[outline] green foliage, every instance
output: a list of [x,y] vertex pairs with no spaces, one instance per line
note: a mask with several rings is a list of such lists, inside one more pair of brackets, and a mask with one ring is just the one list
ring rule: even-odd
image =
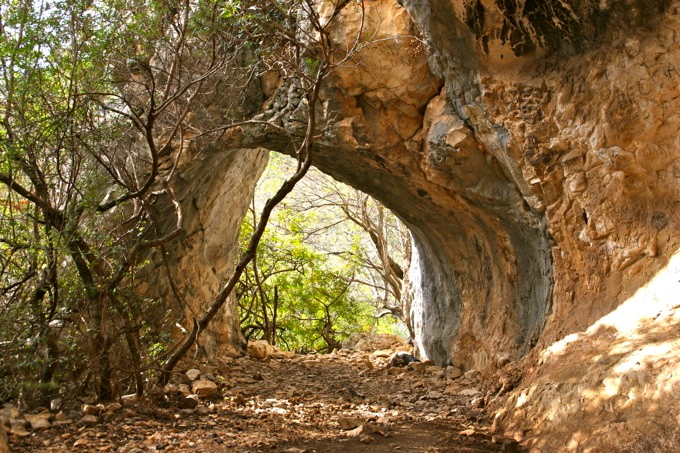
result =
[[[302,2],[295,0],[212,0],[176,3],[159,0],[51,0],[32,1],[0,0],[0,341],[2,357],[0,399],[49,397],[56,389],[71,394],[93,391],[106,400],[118,392],[141,391],[152,370],[167,352],[170,327],[183,309],[136,295],[137,277],[151,257],[165,256],[155,239],[167,234],[168,218],[158,219],[158,205],[173,197],[159,175],[176,161],[168,154],[186,144],[186,134],[224,124],[204,125],[201,120],[215,105],[192,111],[194,99],[212,92],[228,98],[256,79],[256,72],[274,69],[298,79],[303,90],[310,87],[321,62],[307,57],[313,38],[298,43],[295,28]],[[315,212],[301,213],[291,209],[281,211],[268,243],[262,246],[259,266],[243,284],[242,301],[249,304],[244,316],[255,328],[294,349],[318,350],[332,348],[347,334],[376,324],[365,316],[374,312],[370,292],[350,284],[363,272],[360,261],[352,258],[362,248],[358,236],[346,242],[348,255],[342,259],[314,249],[309,241],[309,226],[326,221]],[[218,116],[228,123],[249,117],[239,93]]]
[[[132,292],[135,271],[143,262],[130,259],[131,246],[150,230],[149,217],[135,212],[132,203],[123,204],[114,211],[102,213],[96,209],[108,189],[118,186],[116,194],[125,192],[124,181],[112,178],[120,143],[128,143],[136,136],[128,118],[103,107],[110,106],[125,110],[119,88],[125,76],[120,74],[121,62],[146,50],[139,43],[162,40],[169,10],[166,2],[141,3],[136,1],[116,0],[93,3],[74,0],[48,0],[35,3],[0,0],[0,176],[0,342],[3,346],[0,400],[52,392],[54,386],[69,381],[72,387],[80,380],[88,385],[107,379],[115,379],[136,366],[126,350],[126,334],[149,314],[163,312],[151,303],[140,304]],[[161,331],[164,314],[152,318],[160,321],[135,330],[143,356],[156,357],[162,350],[158,343],[169,339]],[[108,356],[121,356],[108,377],[82,378],[99,374],[97,359],[104,357],[108,362]],[[23,193],[11,184],[26,188]],[[122,268],[123,278],[115,277]]]
[[[296,189],[297,194],[276,211],[258,248],[257,258],[244,275],[237,292],[241,313],[241,323],[244,334],[250,338],[263,338],[282,348],[302,352],[326,352],[338,347],[351,333],[372,331],[394,333],[399,329],[398,322],[394,317],[376,317],[382,307],[375,301],[375,290],[365,283],[368,270],[360,258],[366,251],[366,233],[348,221],[329,227],[328,224],[337,224],[338,214],[333,209],[317,207],[309,209],[300,200],[308,195],[303,189]],[[272,153],[266,176],[261,180],[254,205],[256,210],[280,182],[289,170],[286,158]],[[244,248],[252,232],[253,216],[247,216],[241,228],[241,242]],[[321,183],[313,185],[312,191],[323,191],[325,187]]]
[[[298,226],[308,220],[293,212],[285,210],[279,213],[275,223],[291,222],[292,227],[289,232],[273,227],[266,234],[258,249],[257,269],[260,288],[253,284],[256,280],[252,267],[244,278],[240,292],[244,325],[258,326],[256,336],[266,336],[276,316],[275,337],[267,339],[289,350],[306,351],[327,351],[334,347],[352,332],[365,330],[367,317],[374,308],[348,291],[357,270],[353,262],[338,266],[326,255],[309,247],[304,241],[304,231]],[[269,326],[264,320],[262,310],[268,310]],[[253,227],[245,226],[244,233]]]
[[321,62],[317,59],[312,57],[305,57],[304,60],[305,70],[308,76],[312,76],[316,74],[318,70],[320,63]]

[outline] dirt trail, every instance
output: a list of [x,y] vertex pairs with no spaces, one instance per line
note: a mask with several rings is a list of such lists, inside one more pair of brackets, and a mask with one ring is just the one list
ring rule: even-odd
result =
[[[441,368],[419,364],[405,368],[388,367],[384,358],[376,358],[366,353],[342,351],[336,354],[260,360],[250,358],[228,359],[213,367],[198,367],[219,385],[220,390],[212,399],[204,400],[194,409],[180,409],[171,401],[154,404],[147,402],[126,405],[102,415],[99,424],[88,426],[76,422],[33,433],[22,439],[10,438],[10,452],[52,452],[105,451],[130,453],[156,451],[207,452],[450,452],[477,452],[520,451],[513,440],[490,434],[483,413],[484,397],[475,387],[473,376],[455,378]],[[72,411],[72,419],[77,420],[83,415]]]

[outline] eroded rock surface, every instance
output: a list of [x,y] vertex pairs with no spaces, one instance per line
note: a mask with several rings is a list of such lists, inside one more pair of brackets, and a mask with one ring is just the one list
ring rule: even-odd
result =
[[[666,283],[674,289],[666,293],[651,279],[668,265],[680,242],[680,2],[673,0],[592,1],[414,0],[366,2],[366,35],[373,39],[343,70],[334,72],[323,89],[315,164],[323,171],[372,195],[391,209],[410,227],[415,242],[405,301],[419,354],[441,365],[450,363],[464,370],[477,369],[489,375],[523,358],[525,382],[509,398],[497,426],[532,436],[559,436],[565,419],[541,402],[546,399],[572,401],[595,397],[572,386],[545,388],[560,370],[579,382],[578,352],[555,362],[552,344],[577,332],[591,332],[599,319],[623,304],[664,304],[670,294],[680,294],[677,278]],[[225,158],[212,179],[186,178],[186,193],[206,201],[192,213],[200,241],[191,256],[205,256],[199,262],[187,259],[182,269],[208,262],[226,269],[218,254],[207,253],[215,235],[226,237],[225,225],[216,220],[226,208],[216,208],[229,190],[220,177],[240,165],[249,169],[236,184],[246,184],[259,168],[249,160]],[[270,120],[293,131],[303,109],[294,87],[286,86],[272,92],[257,119]],[[225,137],[224,148],[262,147],[288,153],[281,135],[254,126]],[[334,18],[331,41],[351,40],[361,18],[351,1]],[[620,419],[632,414],[650,418],[642,404],[616,401],[600,406]],[[676,420],[680,403],[673,391],[646,395],[641,401],[666,399]],[[603,365],[589,392],[616,378],[619,368]],[[598,340],[591,345],[601,355],[608,354],[610,343]],[[597,417],[582,400],[559,414],[579,409]],[[649,283],[649,299],[628,298]],[[213,336],[214,341],[232,345],[238,335]],[[545,375],[545,386],[529,391],[531,380]],[[595,435],[599,425],[594,418],[585,435]],[[236,329],[227,313],[222,328]],[[615,344],[626,336],[618,330],[612,333]],[[663,367],[677,370],[677,361],[669,359]],[[519,383],[514,380],[500,389],[506,393]],[[663,334],[677,337],[678,331],[669,328]],[[673,435],[665,418],[666,437]],[[630,389],[645,387],[641,380]]]
[[525,438],[527,445],[541,451],[555,451],[566,447],[579,451],[606,451],[614,448],[618,451],[675,451],[680,443],[680,412],[678,402],[680,398],[680,301],[677,290],[678,278],[680,274],[680,253],[677,253],[666,267],[632,297],[584,331],[567,336],[541,352],[536,373],[508,398],[496,415],[496,426],[515,436]]

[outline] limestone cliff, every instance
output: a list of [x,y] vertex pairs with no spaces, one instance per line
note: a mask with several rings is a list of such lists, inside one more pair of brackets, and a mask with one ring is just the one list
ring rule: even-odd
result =
[[[680,2],[676,0],[548,0],[541,2],[522,0],[366,0],[365,35],[372,38],[348,66],[335,72],[323,89],[321,137],[315,149],[315,164],[323,171],[370,194],[392,209],[410,228],[415,242],[406,301],[420,353],[440,364],[453,363],[465,369],[478,368],[489,376],[500,376],[497,427],[532,441],[535,448],[603,448],[608,445],[642,446],[640,437],[658,416],[656,448],[676,434],[680,415],[679,380],[659,380],[665,371],[642,373],[642,368],[659,366],[678,376],[677,302],[680,291],[675,260],[680,241]],[[599,319],[622,306],[630,316],[640,304],[650,304],[658,315],[645,318],[655,337]],[[265,102],[260,120],[275,118],[284,126],[297,109],[293,87],[282,87]],[[280,137],[259,127],[229,136],[229,147],[262,147],[285,152]],[[349,1],[335,16],[329,39],[340,42],[359,27],[358,9]],[[622,368],[635,349],[653,343],[665,351],[663,364],[649,354],[636,362],[642,374],[628,375]],[[190,186],[211,201],[197,207],[197,213],[210,213],[223,188],[214,177]],[[670,407],[663,417],[645,407],[665,401]],[[628,426],[628,413],[644,420]],[[213,231],[204,225],[198,228],[207,239]],[[601,444],[593,443],[595,433],[605,433]],[[572,426],[565,422],[575,417],[583,421]],[[571,348],[557,348],[568,337]],[[517,391],[500,397],[519,383]],[[619,356],[609,349],[617,344]]]

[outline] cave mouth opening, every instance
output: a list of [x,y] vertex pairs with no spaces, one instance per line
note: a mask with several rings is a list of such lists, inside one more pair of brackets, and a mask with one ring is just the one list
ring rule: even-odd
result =
[[[402,306],[402,288],[411,256],[411,234],[405,225],[388,209],[368,195],[334,179],[313,167],[306,176],[274,211],[258,248],[257,256],[244,273],[236,292],[241,330],[246,339],[264,339],[281,349],[303,353],[322,353],[341,348],[344,341],[354,334],[370,333],[394,335],[404,340],[412,336],[407,325],[408,314]],[[255,221],[267,200],[295,170],[296,159],[271,151],[268,164],[259,180],[241,228],[241,244],[248,240]]]

